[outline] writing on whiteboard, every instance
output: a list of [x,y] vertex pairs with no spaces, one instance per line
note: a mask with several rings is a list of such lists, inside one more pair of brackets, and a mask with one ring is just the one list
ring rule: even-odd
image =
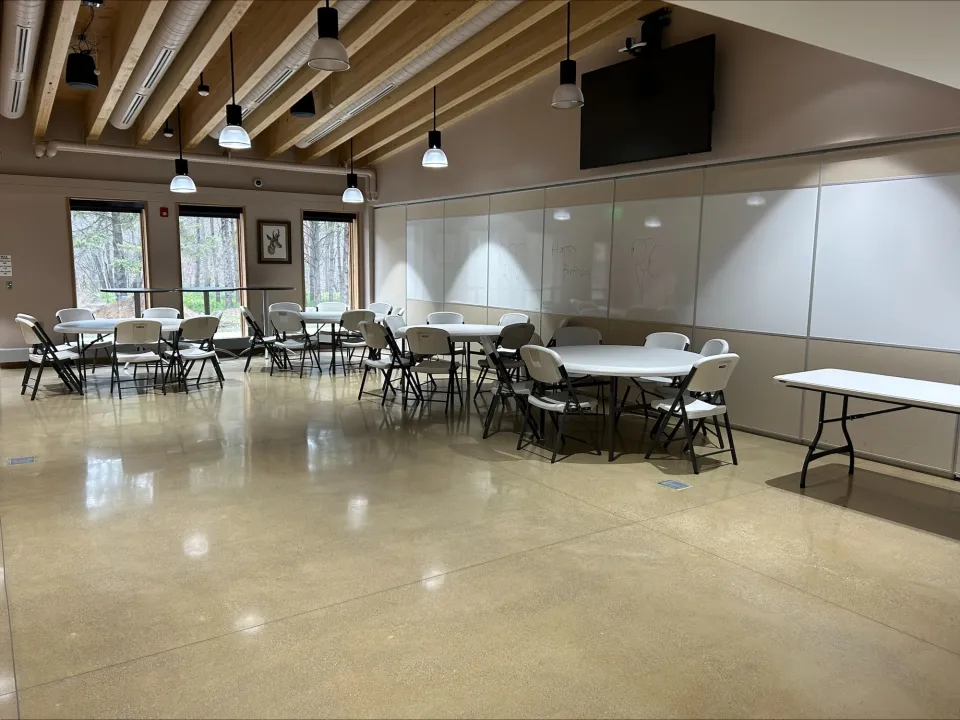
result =
[[648,237],[633,241],[631,250],[634,262],[634,267],[640,303],[642,303],[646,292],[652,279],[658,277],[660,273],[654,263],[654,256],[657,246],[656,240]]

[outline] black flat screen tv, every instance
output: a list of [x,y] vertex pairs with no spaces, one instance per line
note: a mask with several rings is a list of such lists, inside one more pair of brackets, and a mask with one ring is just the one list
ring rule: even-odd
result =
[[704,37],[583,74],[581,87],[586,102],[581,110],[580,167],[584,169],[711,151],[714,93],[715,34]]

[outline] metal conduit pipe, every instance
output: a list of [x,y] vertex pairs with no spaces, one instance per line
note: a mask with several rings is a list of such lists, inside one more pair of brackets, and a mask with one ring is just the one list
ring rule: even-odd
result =
[[[60,141],[49,141],[34,145],[36,158],[53,157],[59,152],[68,152],[86,154],[129,157],[147,160],[160,160],[171,162],[178,157],[178,153],[136,148],[88,144]],[[191,163],[202,163],[290,172],[299,172],[346,177],[346,170],[338,166],[327,166],[253,159],[203,154],[185,153],[183,158]],[[373,168],[355,168],[354,172],[367,180],[367,200],[377,200],[377,174]]]

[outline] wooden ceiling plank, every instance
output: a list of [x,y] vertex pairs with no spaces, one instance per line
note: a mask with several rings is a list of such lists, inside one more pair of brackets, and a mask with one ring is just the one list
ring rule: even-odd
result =
[[36,78],[33,90],[34,100],[34,140],[42,140],[46,134],[60,78],[64,71],[65,62],[73,35],[74,28],[81,5],[80,0],[54,0],[47,5],[35,69]]
[[353,137],[395,112],[476,61],[504,45],[566,4],[566,0],[535,0],[522,3],[401,85],[387,96],[354,116],[299,154],[303,159],[311,160],[329,153]]
[[445,36],[461,27],[491,4],[491,0],[420,0],[405,12],[399,27],[391,28],[382,41],[366,46],[351,59],[351,68],[348,72],[332,74],[322,85],[329,85],[328,103],[320,107],[315,118],[299,118],[284,114],[267,132],[269,155],[275,156],[289,149],[333,118],[337,107],[354,102],[414,59],[434,46]]
[[[304,65],[266,100],[244,119],[244,127],[251,138],[255,138],[277,120],[298,100],[316,87],[332,73],[325,71],[318,71]],[[377,0],[366,5],[356,17],[346,24],[340,34],[340,38],[347,50],[349,56],[352,56],[375,38],[403,13],[414,5],[415,0]],[[317,102],[318,107],[324,106]]]
[[99,87],[89,98],[87,105],[87,141],[92,142],[98,141],[157,23],[169,0],[133,0],[122,5],[122,13],[117,21],[118,26],[110,38],[111,51],[108,63],[100,67]]
[[[538,62],[558,50],[565,50],[566,18],[565,10],[561,9],[533,27],[513,43],[484,62],[471,65],[437,87],[438,115],[446,112],[486,90],[525,67]],[[360,159],[389,144],[432,118],[432,98],[424,96],[354,138],[354,158]],[[642,14],[640,7],[658,8],[662,3],[637,0],[593,0],[573,4],[571,39],[584,36],[612,19],[627,13],[635,18]]]
[[[254,89],[263,78],[316,23],[316,9],[320,3],[315,0],[285,0],[279,3],[272,0],[256,0],[233,30],[235,58],[236,97],[238,101]],[[225,45],[214,57],[205,71],[205,78],[211,89],[209,97],[189,96],[183,101],[184,143],[188,148],[194,148],[212,131],[224,116],[225,106],[232,102],[229,54]]]
[[203,14],[139,116],[135,129],[136,144],[140,146],[148,144],[160,130],[165,120],[173,114],[177,105],[198,81],[198,77],[210,62],[216,52],[226,41],[230,33],[250,7],[254,0],[213,0]]
[[[566,56],[565,47],[553,51],[472,97],[469,101],[461,103],[446,112],[437,115],[437,127],[442,130],[478,112],[503,98],[520,90],[545,75],[555,72],[560,61]],[[618,14],[571,41],[571,57],[578,58],[609,38],[618,34],[635,22],[638,17],[659,7],[661,3],[647,1],[641,2],[624,2],[625,8]],[[365,164],[376,164],[418,143],[426,144],[426,133],[432,126],[432,121],[427,121],[368,155]]]

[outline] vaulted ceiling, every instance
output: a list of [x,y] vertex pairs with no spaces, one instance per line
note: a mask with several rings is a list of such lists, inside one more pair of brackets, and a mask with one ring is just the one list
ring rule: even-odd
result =
[[[274,157],[291,151],[296,162],[342,163],[352,139],[357,164],[374,164],[424,139],[433,121],[433,88],[437,97],[437,125],[441,130],[520,89],[545,73],[553,73],[566,54],[566,0],[338,0],[340,38],[350,55],[351,69],[335,73],[313,70],[305,64],[316,33],[318,0],[108,0],[94,11],[82,0],[4,0],[4,28],[0,53],[0,113],[11,118],[12,85],[24,63],[18,53],[31,51],[30,38],[6,30],[34,13],[32,68],[24,82],[30,95],[19,111],[30,119],[36,140],[46,139],[54,105],[72,106],[88,142],[97,143],[109,123],[129,134],[131,145],[148,145],[181,108],[184,149],[196,147],[221,129],[233,92],[244,111],[243,125],[253,140],[252,156]],[[572,0],[571,53],[575,58],[612,36],[636,30],[638,18],[663,4],[652,0]],[[97,60],[99,88],[82,90],[65,85],[65,64],[84,32]],[[313,117],[292,116],[290,106],[311,92],[317,109]],[[232,32],[235,57],[233,90],[230,73],[229,36]],[[197,91],[201,72],[210,93],[202,97]]]

